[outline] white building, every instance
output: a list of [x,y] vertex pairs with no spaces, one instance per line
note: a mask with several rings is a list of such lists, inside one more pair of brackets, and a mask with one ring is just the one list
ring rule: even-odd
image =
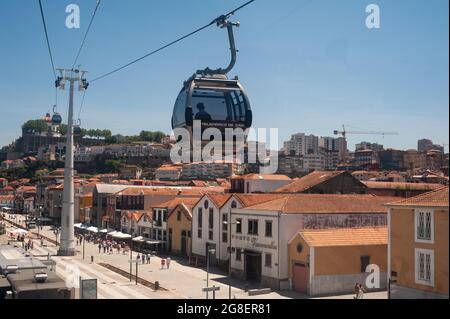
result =
[[182,172],[182,168],[181,166],[167,165],[163,165],[155,171],[155,179],[164,181],[165,180],[179,180],[181,177]]
[[319,137],[312,135],[306,135],[303,133],[299,133],[291,136],[291,140],[284,142],[284,149],[285,155],[297,155],[314,154],[318,153],[319,147]]
[[290,183],[292,181],[289,177],[285,175],[265,174],[247,174],[249,175],[236,176],[231,179],[232,193],[267,193],[275,190],[285,185]]
[[288,267],[288,243],[294,234],[303,229],[317,229],[370,226],[385,226],[387,222],[386,208],[382,205],[393,199],[366,195],[325,195],[300,194],[282,196],[275,199],[240,208],[231,209],[231,223],[240,225],[232,228],[231,243],[233,254],[231,261],[232,272],[233,276],[249,281],[258,282],[265,286],[277,289],[291,289]]

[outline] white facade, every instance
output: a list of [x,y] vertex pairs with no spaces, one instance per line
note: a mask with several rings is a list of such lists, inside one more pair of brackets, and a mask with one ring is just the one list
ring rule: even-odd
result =
[[[244,209],[232,209],[232,223],[239,221],[241,224],[241,233],[232,232],[232,247],[236,249],[232,257],[231,265],[234,273],[245,279],[245,257],[247,253],[253,253],[260,254],[261,258],[261,282],[273,288],[282,289],[289,289],[288,270],[288,242],[293,235],[298,231],[301,224],[302,214],[280,214],[276,211],[259,211]],[[249,233],[249,221],[257,221],[258,225],[258,234]],[[271,236],[266,236],[266,223],[271,223]],[[236,259],[239,249],[241,252],[241,260]],[[270,259],[270,263],[266,264],[266,258]]]
[[284,151],[287,156],[292,154],[297,155],[314,154],[318,153],[319,147],[319,137],[312,135],[306,135],[303,133],[299,133],[291,136],[291,140],[284,142]]
[[155,175],[155,179],[158,180],[179,180],[181,176],[182,168],[180,167],[170,167],[172,168],[166,167],[160,167],[162,168],[156,170]]
[[207,249],[216,249],[216,255],[210,255],[213,261],[212,262],[214,265],[216,259],[224,255],[221,251],[220,238],[221,229],[220,220],[220,212],[219,208],[215,206],[208,196],[204,196],[193,209],[192,230],[192,251],[193,255],[206,257],[206,253]]

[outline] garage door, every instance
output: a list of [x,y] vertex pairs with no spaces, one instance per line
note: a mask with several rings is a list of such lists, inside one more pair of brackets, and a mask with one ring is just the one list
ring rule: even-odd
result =
[[301,293],[307,293],[308,279],[307,270],[306,265],[302,264],[295,264],[293,270],[293,274],[294,290]]

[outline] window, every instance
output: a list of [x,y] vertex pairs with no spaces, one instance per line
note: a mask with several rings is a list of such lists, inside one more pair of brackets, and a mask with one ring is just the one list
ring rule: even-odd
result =
[[223,214],[222,217],[223,222],[222,225],[222,229],[223,231],[227,231],[228,229],[228,223],[227,225],[228,219],[228,214]]
[[222,241],[223,243],[227,243],[228,241],[228,234],[225,232],[223,232],[222,235]]
[[415,212],[415,224],[416,242],[434,243],[434,230],[433,232],[434,224],[433,211],[431,210],[417,209]]
[[434,250],[419,249],[415,249],[415,275],[416,283],[434,287]]
[[271,268],[272,266],[272,255],[268,253],[266,253],[265,256],[265,267]]
[[232,209],[237,208],[237,205],[236,201],[232,201],[231,206],[231,208],[234,208]]
[[213,231],[211,230],[209,230],[209,237],[208,235],[209,240],[214,240],[213,235]]
[[163,221],[166,222],[167,220],[167,211],[164,211],[163,214]]
[[266,221],[265,224],[265,236],[268,237],[272,237],[272,221]]
[[199,208],[198,211],[198,227],[201,228],[202,228],[202,208]]
[[241,261],[242,259],[242,253],[240,248],[236,248],[236,258],[235,256],[236,261]]
[[177,213],[177,221],[181,221],[181,213],[179,210]]
[[236,225],[236,233],[241,234],[242,232],[242,219],[240,218],[238,219],[236,219],[237,224]]
[[197,236],[198,234],[198,238],[202,238],[202,229],[198,229],[198,233]]
[[360,257],[361,265],[361,273],[367,272],[366,271],[366,269],[369,264],[370,266],[370,256],[362,256]]
[[210,208],[209,211],[209,219],[208,217],[209,225],[209,229],[213,229],[214,221],[214,212],[213,208]]
[[251,235],[258,235],[258,220],[249,220],[248,223],[248,234]]

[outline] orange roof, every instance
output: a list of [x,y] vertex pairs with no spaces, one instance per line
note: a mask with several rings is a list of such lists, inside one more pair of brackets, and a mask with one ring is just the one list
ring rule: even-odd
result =
[[299,233],[310,247],[322,247],[345,246],[354,246],[377,245],[388,245],[388,231],[387,227],[363,227],[361,228],[351,228],[329,229],[301,230]]
[[382,189],[405,190],[435,190],[441,188],[442,188],[443,184],[425,183],[418,183],[396,182],[386,182],[368,181],[364,181],[363,184],[364,184],[370,189]]
[[276,180],[278,181],[283,180],[287,180],[288,181],[292,179],[285,175],[271,174],[248,174],[246,175],[236,176],[231,179],[237,179],[256,180]]
[[305,191],[313,187],[331,179],[335,177],[345,173],[351,175],[344,171],[315,171],[297,180],[295,180],[291,183],[279,188],[279,189],[275,190],[276,193],[300,193]]
[[175,198],[171,200],[155,205],[154,208],[166,208],[169,210],[173,210],[177,206],[180,204],[184,204],[187,206],[191,207],[195,206],[200,199],[199,195],[198,197],[186,197],[180,198],[182,197]]
[[228,200],[231,196],[231,194],[207,194],[208,198],[213,202],[216,207],[220,208],[224,207],[223,206]]
[[122,217],[126,217],[129,220],[133,220],[137,222],[141,219],[144,214],[148,214],[150,212],[140,211],[122,211]]
[[346,195],[324,194],[291,194],[271,201],[246,207],[246,209],[255,210],[276,211],[287,214],[306,213],[321,213],[325,214],[334,213],[387,213],[387,209],[384,205],[392,201],[396,197],[381,197],[370,195]]
[[445,187],[441,187],[440,189],[429,192],[413,197],[405,199],[395,202],[389,203],[388,206],[411,206],[434,207],[446,207],[448,210],[449,204],[449,186]]
[[252,206],[257,204],[266,202],[281,198],[283,198],[287,195],[283,194],[233,194],[233,197],[237,199],[241,204],[244,207]]
[[5,201],[9,201],[14,200],[14,195],[0,195],[0,200]]

